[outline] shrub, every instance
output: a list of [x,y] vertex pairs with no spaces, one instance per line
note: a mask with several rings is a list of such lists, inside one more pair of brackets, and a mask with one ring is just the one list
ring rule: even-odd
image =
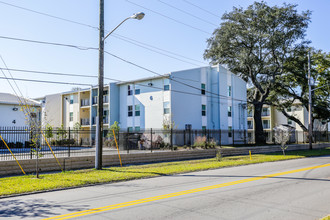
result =
[[30,148],[31,146],[31,142],[27,141],[24,142],[24,147],[26,148]]
[[15,143],[11,142],[7,143],[7,146],[10,148],[14,148],[15,147]]
[[210,148],[215,149],[216,145],[216,143],[213,139],[207,143],[207,146]]
[[196,148],[194,147],[206,148],[206,138],[205,136],[201,137],[203,136],[199,136],[195,139],[193,147]]
[[222,162],[222,155],[220,150],[218,150],[216,154],[216,160],[220,162],[221,160]]

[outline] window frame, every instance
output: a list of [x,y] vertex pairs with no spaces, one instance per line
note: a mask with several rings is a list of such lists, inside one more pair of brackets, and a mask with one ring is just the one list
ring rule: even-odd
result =
[[128,109],[128,115],[127,113],[128,117],[132,117],[133,115],[133,106],[132,105],[128,105],[127,111]]
[[202,104],[202,108],[201,106],[202,109],[201,112],[202,116],[206,116],[206,105]]
[[206,94],[206,84],[205,83],[201,83],[201,94],[204,95]]
[[140,105],[138,104],[134,106],[134,110],[135,116],[140,116],[140,111],[141,111],[140,109]]

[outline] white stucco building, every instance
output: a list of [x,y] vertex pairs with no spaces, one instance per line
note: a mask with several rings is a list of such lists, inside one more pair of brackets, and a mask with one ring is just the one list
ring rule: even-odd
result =
[[40,122],[40,103],[30,99],[28,99],[11,94],[7,93],[0,93],[0,127],[27,127],[31,125],[29,124],[32,120],[28,120],[27,117],[22,109],[22,105],[28,105],[31,116],[36,122]]

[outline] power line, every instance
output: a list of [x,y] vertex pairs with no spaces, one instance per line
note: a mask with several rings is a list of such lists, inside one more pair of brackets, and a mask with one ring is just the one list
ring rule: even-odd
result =
[[221,17],[205,9],[201,8],[201,7],[190,2],[186,0],[182,0],[185,2],[188,4],[189,4],[203,11],[216,17],[221,19]]
[[[6,68],[2,68],[0,67],[1,72],[3,70],[13,71],[24,72],[40,74],[54,75],[67,76],[80,77],[97,78],[97,76],[89,75],[76,74],[66,73],[51,72],[32,70],[12,69]],[[171,89],[172,93],[173,92],[192,95],[199,96],[202,94],[198,93],[194,93]],[[132,81],[124,81],[112,78],[106,77],[104,77],[105,79],[120,83],[129,83]],[[135,83],[133,84],[145,87],[149,87],[161,90],[163,90],[163,88],[155,86],[146,85],[139,83]],[[216,96],[212,95],[204,95],[207,97],[213,98],[217,98]],[[184,80],[188,80],[187,79],[176,77]],[[160,76],[167,77],[166,75],[162,75]],[[223,99],[225,98],[221,97],[219,98]],[[240,100],[238,101],[242,101],[244,100]]]
[[125,0],[128,2],[132,4],[140,7],[150,11],[161,16],[166,18],[175,22],[191,28],[207,34],[210,35],[212,34],[208,32],[201,29],[185,23],[168,16],[158,12],[145,7],[136,3],[132,2],[128,0]]
[[[170,54],[193,61],[200,63],[206,64],[206,63],[193,59],[184,56],[173,52],[156,47],[139,41],[133,39],[128,37],[117,34],[116,35],[115,33],[110,36],[112,37],[116,37],[116,38],[134,45],[160,54],[166,56],[168,55],[166,55],[157,51],[155,51],[151,49],[150,48],[153,48]],[[45,13],[38,11],[30,9],[15,5],[7,3],[0,1],[0,3],[10,6],[27,11],[35,13],[41,15],[49,17],[63,21],[91,28],[96,30],[100,30],[99,29],[98,27],[67,19]],[[144,47],[140,45],[148,46],[149,48],[145,47]],[[133,42],[131,41],[138,43],[138,44],[131,43]],[[176,59],[181,61],[183,60],[178,59]],[[168,56],[172,58],[174,57]],[[182,61],[184,62],[186,62],[187,61]]]
[[[168,57],[174,59],[179,60],[179,61],[187,63],[195,66],[200,66],[198,65],[184,60],[168,55],[164,53],[160,52],[157,51],[146,47],[141,45],[139,45],[136,43],[125,40],[126,42],[128,42],[132,44],[143,48],[154,52]],[[124,40],[124,39],[121,38],[117,36],[113,36],[119,39]]]
[[4,39],[20,41],[33,43],[44,44],[56,46],[60,46],[69,47],[81,50],[88,50],[92,49],[94,50],[98,50],[98,48],[93,47],[89,47],[79,46],[68,44],[56,43],[52,42],[40,41],[25,39],[20,38],[16,38],[4,36],[0,36],[0,38]]
[[164,4],[183,13],[195,18],[209,24],[217,27],[219,25],[217,25],[206,20],[191,13],[185,11],[181,9],[170,4],[160,0],[157,1],[162,2],[160,3]]
[[[27,81],[32,82],[48,83],[55,84],[62,84],[73,85],[77,85],[92,86],[91,84],[78,83],[68,82],[63,82],[51,81],[35,80],[30,79],[14,78],[10,78],[9,80]],[[8,81],[8,78],[4,77],[0,77],[0,79],[7,79]]]
[[71,23],[79,25],[84,26],[98,30],[100,29],[91,25],[86,24],[79,22],[74,21],[67,19],[59,17],[45,13],[37,11],[30,9],[15,5],[1,1],[0,2],[2,4],[3,4],[20,9],[31,12],[45,16],[57,19]]
[[[194,59],[190,58],[187,57],[167,50],[162,49],[158,47],[153,46],[149,44],[144,43],[128,37],[114,33],[113,34],[109,36],[113,37],[117,37],[117,38],[130,43],[130,41],[136,42],[136,43],[150,47],[167,53],[183,58],[203,64],[207,64],[208,66],[208,63],[199,61],[199,60]],[[139,46],[141,45],[136,45]],[[145,49],[147,49],[146,47]]]
[[[0,36],[0,38],[3,38],[17,40],[28,42],[45,44],[57,46],[67,46],[73,48],[79,49],[81,48],[80,46],[64,44],[48,42],[39,41],[22,39],[16,38],[12,38]],[[144,70],[152,73],[159,76],[163,76],[163,74],[158,73],[149,69],[139,65],[113,54],[106,51],[104,51],[105,53],[125,62]],[[182,82],[177,80],[173,79],[170,78],[170,80],[177,82],[188,87],[196,89],[200,91],[201,89]],[[215,93],[208,91],[205,92],[216,95],[220,97],[222,96],[227,98],[229,97],[225,96]],[[98,50],[98,48],[86,47],[85,48],[96,50]],[[60,84],[69,84],[71,83],[57,82]],[[46,81],[44,82],[46,83],[50,83],[52,82]],[[84,85],[84,84],[74,84],[77,85]],[[85,85],[89,85],[90,84],[86,84]],[[239,101],[243,101],[245,100],[241,100]],[[23,80],[25,79],[20,79]]]

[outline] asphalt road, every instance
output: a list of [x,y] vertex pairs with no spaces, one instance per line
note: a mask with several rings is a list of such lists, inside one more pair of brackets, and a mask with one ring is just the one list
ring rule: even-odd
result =
[[302,159],[251,165],[190,173],[139,180],[94,186],[44,193],[0,199],[0,219],[41,219],[45,218],[64,219],[70,218],[83,219],[187,219],[279,219],[317,219],[330,214],[330,156],[324,157]]

